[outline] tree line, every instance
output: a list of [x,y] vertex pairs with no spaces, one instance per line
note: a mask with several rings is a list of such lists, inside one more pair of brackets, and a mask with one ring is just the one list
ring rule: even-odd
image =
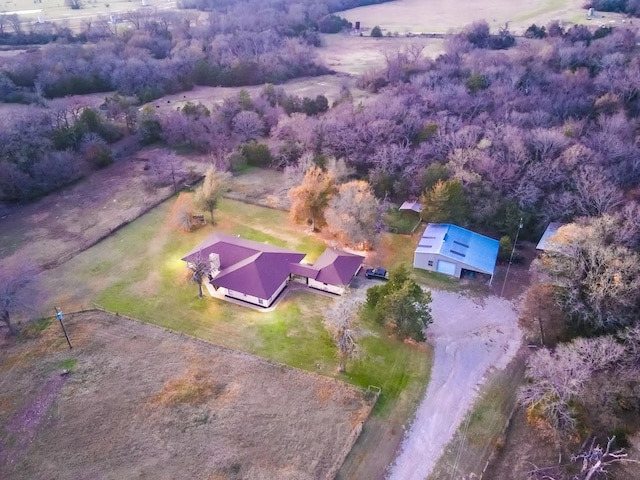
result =
[[239,86],[283,82],[292,78],[322,74],[328,71],[316,58],[314,48],[321,45],[320,32],[335,33],[352,25],[332,13],[346,8],[382,2],[369,0],[326,0],[322,2],[307,1],[291,5],[278,1],[247,0],[239,2],[183,2],[179,5],[186,10],[196,8],[208,12],[204,15],[188,11],[161,11],[148,6],[122,14],[102,15],[84,20],[80,32],[73,32],[66,26],[51,22],[24,24],[18,15],[0,15],[0,44],[47,44],[40,48],[29,50],[0,63],[0,101],[30,103],[40,99],[117,90],[121,95],[134,95],[143,103],[164,95],[190,89],[195,85],[218,86]]
[[620,28],[608,36],[587,42],[560,36],[528,41],[511,48],[510,54],[476,47],[460,34],[447,40],[447,52],[432,62],[407,50],[388,56],[386,70],[369,77],[371,86],[379,85],[378,78],[388,85],[366,105],[343,100],[324,115],[278,124],[273,133],[291,150],[341,158],[361,176],[368,179],[378,196],[399,199],[422,196],[439,196],[437,182],[460,184],[452,198],[470,208],[452,207],[458,222],[501,234],[513,233],[522,215],[527,235],[536,236],[549,221],[569,221],[579,216],[620,215],[638,205],[633,193],[640,180],[640,156],[635,138],[640,98],[635,78],[640,74],[640,66],[636,54],[636,32]]

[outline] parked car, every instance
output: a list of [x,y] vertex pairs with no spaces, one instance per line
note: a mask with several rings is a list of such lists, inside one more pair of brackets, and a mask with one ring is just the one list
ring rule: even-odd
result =
[[389,275],[388,271],[383,268],[379,267],[375,267],[377,268],[373,268],[367,269],[365,270],[365,274],[366,278],[371,279],[375,278],[377,279],[388,280],[389,276]]

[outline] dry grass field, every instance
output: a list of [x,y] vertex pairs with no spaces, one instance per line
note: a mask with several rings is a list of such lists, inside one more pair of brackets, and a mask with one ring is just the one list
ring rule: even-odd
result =
[[[26,262],[39,267],[57,265],[86,249],[121,226],[134,220],[151,207],[173,194],[173,187],[149,188],[150,173],[144,170],[148,160],[165,151],[161,148],[150,148],[139,151],[136,157],[116,162],[107,168],[93,173],[78,183],[53,193],[35,202],[11,209],[9,214],[0,214],[0,266],[6,261]],[[202,173],[207,167],[199,156],[181,157],[182,163],[177,179],[179,186],[189,169]]]
[[[172,111],[183,106],[188,102],[201,103],[209,108],[221,105],[225,99],[237,95],[241,90],[245,90],[255,97],[259,95],[263,89],[264,85],[241,87],[216,87],[196,86],[192,90],[166,96],[146,104],[155,108],[160,112]],[[366,92],[355,88],[355,80],[347,75],[323,75],[316,77],[306,77],[295,79],[280,85],[288,95],[313,98],[321,94],[326,96],[330,104],[340,96],[340,90],[344,86],[350,89],[355,98],[366,96]]]
[[[60,24],[65,23],[72,28],[80,27],[85,20],[96,19],[100,16],[115,15],[143,7],[142,0],[80,0],[81,8],[74,10],[65,4],[65,0],[0,0],[0,12],[17,13],[25,22],[48,21]],[[144,7],[153,8],[160,10],[175,9],[177,3],[173,0],[144,0]]]
[[323,35],[323,46],[318,51],[319,56],[326,66],[335,71],[350,75],[359,75],[368,71],[383,68],[385,64],[385,53],[401,50],[407,45],[418,43],[425,46],[422,55],[426,57],[435,58],[444,52],[444,40],[440,38],[422,38],[400,37],[373,38],[369,36],[362,36],[343,34]]
[[[74,349],[69,351],[56,321],[25,338],[2,345],[0,352],[0,479],[105,479],[142,478],[165,479],[332,479],[371,409],[371,403],[364,399],[362,391],[344,383],[269,362],[245,353],[232,351],[158,328],[101,312],[68,315],[66,324]],[[63,368],[71,371],[67,376],[61,375]]]
[[[485,19],[495,30],[508,22],[511,30],[519,34],[533,23],[544,25],[553,20],[557,20],[574,23],[586,22],[583,0],[521,0],[517,2],[509,0],[399,0],[392,2],[357,8],[338,13],[352,22],[360,21],[366,35],[373,26],[379,25],[385,33],[444,33],[457,30],[475,21]],[[622,20],[619,15],[607,14],[603,21]]]

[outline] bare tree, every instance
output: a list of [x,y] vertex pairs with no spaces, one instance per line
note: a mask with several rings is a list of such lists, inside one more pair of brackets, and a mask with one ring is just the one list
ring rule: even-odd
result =
[[329,157],[326,162],[327,171],[331,173],[335,180],[336,184],[342,183],[350,177],[355,174],[355,169],[349,166],[343,158],[337,159],[334,157]]
[[15,315],[24,314],[32,310],[40,295],[34,290],[37,290],[36,277],[37,273],[36,269],[30,266],[16,263],[3,265],[0,269],[0,325],[7,329],[9,334],[12,335],[17,333],[17,328],[15,324]]
[[579,212],[583,215],[592,215],[597,216],[615,212],[623,203],[624,199],[622,191],[620,188],[607,179],[603,171],[592,166],[587,165],[579,170],[578,174],[575,177],[575,183],[577,194],[577,207]]
[[588,339],[577,339],[570,343],[558,346],[554,352],[543,348],[531,356],[527,364],[526,375],[528,381],[520,391],[519,402],[528,409],[528,418],[533,421],[544,420],[557,431],[572,432],[577,428],[577,412],[588,383],[595,372],[613,370],[624,355],[624,347],[615,341],[611,336]]
[[298,186],[302,183],[307,171],[316,165],[313,159],[313,153],[307,152],[301,156],[301,158],[294,164],[288,165],[283,171],[287,187],[292,188]]
[[240,135],[243,141],[254,139],[264,134],[264,122],[256,112],[252,111],[241,111],[234,117],[232,122],[233,126],[233,131],[239,135]]
[[5,14],[7,23],[11,26],[13,30],[16,35],[20,35],[23,33],[22,28],[22,21],[18,15],[16,14],[8,14],[10,15],[6,15]]
[[152,187],[162,187],[172,185],[174,189],[174,193],[177,193],[177,182],[183,175],[182,163],[175,154],[174,152],[166,151],[153,156],[149,162],[149,168],[151,175],[150,182]]
[[[607,477],[609,472],[609,467],[616,464],[627,463],[640,463],[640,461],[628,458],[628,455],[624,449],[612,449],[616,436],[608,437],[606,448],[596,443],[595,436],[585,449],[576,455],[572,456],[570,464],[538,468],[538,466],[528,472],[529,477],[541,480],[594,480]],[[571,474],[565,473],[566,469],[576,464],[580,465],[580,471],[576,474]]]
[[219,172],[214,166],[210,166],[205,175],[205,178],[203,184],[196,192],[194,200],[196,206],[210,213],[212,225],[214,222],[213,212],[217,206],[218,201],[227,186],[230,176],[227,172]]
[[609,216],[593,218],[586,222],[571,224],[561,228],[556,237],[558,242],[563,245],[563,252],[547,252],[543,258],[543,264],[562,286],[558,298],[564,310],[578,322],[596,331],[613,330],[633,323],[636,318],[637,307],[640,301],[640,258],[637,253],[612,242],[616,235],[615,224]]
[[190,280],[198,285],[199,293],[199,297],[202,298],[203,294],[202,281],[206,278],[210,271],[210,264],[209,260],[204,257],[200,251],[197,256],[193,260],[189,262],[188,267],[192,272]]
[[366,181],[356,180],[338,186],[337,192],[329,201],[325,215],[329,232],[343,239],[346,243],[362,249],[370,248],[377,242],[378,232],[376,227],[379,216],[379,206],[370,186]]
[[347,295],[339,298],[329,310],[325,313],[325,325],[332,337],[338,349],[339,363],[339,372],[346,372],[346,361],[357,353],[356,335],[354,330],[353,321],[362,303],[355,297],[351,295]]
[[325,224],[324,211],[334,191],[334,181],[332,175],[324,171],[318,167],[313,167],[306,172],[301,185],[290,190],[289,194],[292,204],[290,213],[292,218],[295,222],[307,221],[314,231],[317,227]]
[[0,16],[0,35],[4,35],[5,31],[5,28],[8,23],[8,15],[4,14],[3,14],[1,15]]

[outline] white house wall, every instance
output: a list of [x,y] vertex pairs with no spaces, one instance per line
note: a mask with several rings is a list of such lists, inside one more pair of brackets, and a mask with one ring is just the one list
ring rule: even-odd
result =
[[321,290],[340,295],[342,295],[346,292],[344,287],[327,284],[317,281],[313,279],[309,278],[308,285],[313,288]]
[[266,299],[262,299],[258,297],[250,295],[244,294],[244,293],[228,289],[226,289],[225,295],[231,298],[240,300],[260,306],[264,307],[268,307],[269,305]]
[[221,288],[225,295],[229,297],[251,303],[258,306],[265,307],[265,308],[270,306],[287,285],[286,279],[279,287],[272,296],[268,299],[263,299],[259,297],[245,294],[245,293],[225,288]]
[[287,278],[275,292],[268,300],[268,305],[265,306],[270,306],[275,300],[282,291],[284,290],[288,283],[288,279]]

